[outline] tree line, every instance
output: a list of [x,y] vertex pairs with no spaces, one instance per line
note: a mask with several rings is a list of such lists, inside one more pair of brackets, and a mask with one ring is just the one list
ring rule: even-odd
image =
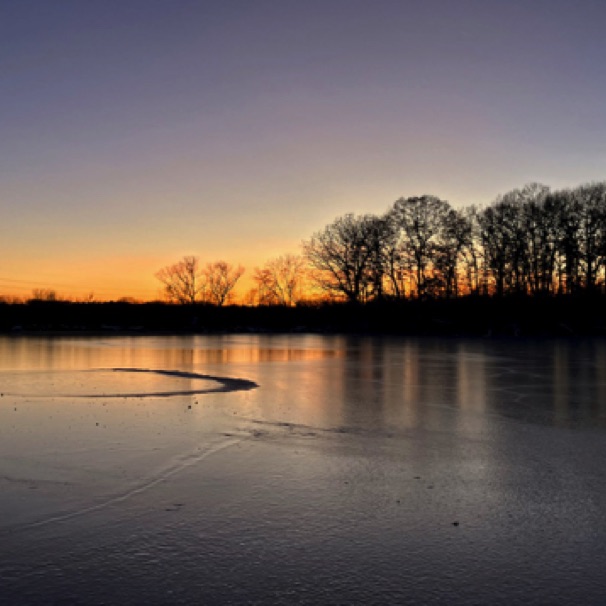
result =
[[[582,184],[575,188],[552,191],[545,185],[533,183],[500,196],[490,205],[455,208],[446,201],[431,195],[397,199],[383,215],[345,213],[302,242],[300,254],[287,254],[271,259],[252,273],[253,287],[237,299],[234,291],[246,269],[220,260],[203,265],[196,256],[190,255],[160,269],[155,275],[161,284],[162,298],[169,303],[223,305],[237,302],[249,306],[293,306],[324,301],[362,303],[387,300],[453,299],[466,295],[496,296],[515,295],[552,295],[605,293],[606,287],[606,182]],[[51,289],[34,289],[30,301],[68,301]],[[91,293],[80,302],[94,302],[95,294]],[[6,303],[16,298],[0,297]],[[125,297],[122,302],[136,302]]]
[[340,216],[302,242],[300,254],[281,255],[252,270],[252,288],[236,299],[235,292],[245,268],[220,261],[202,264],[196,256],[188,256],[155,272],[165,301],[140,302],[128,297],[108,302],[97,301],[93,293],[76,300],[61,296],[53,289],[35,289],[27,302],[17,297],[0,297],[0,332],[44,331],[105,332],[254,332],[258,331],[374,333],[433,335],[606,335],[603,310],[606,297],[606,183],[592,183],[556,192],[538,183],[502,194],[491,205],[456,208],[433,195],[397,199],[382,215],[350,213]]
[[[244,302],[250,305],[275,305],[292,306],[310,299],[364,303],[389,299],[451,299],[466,295],[493,295],[501,297],[507,294],[545,295],[604,292],[606,281],[606,181],[556,191],[535,182],[500,196],[489,206],[454,208],[446,201],[431,195],[398,199],[383,215],[350,213],[339,217],[304,241],[301,255],[285,255],[268,261],[263,267],[254,269],[253,279],[255,286],[245,295]],[[220,261],[201,267],[196,256],[190,256],[157,272],[166,300],[178,303],[206,302],[220,306],[233,300],[233,290],[245,270]]]

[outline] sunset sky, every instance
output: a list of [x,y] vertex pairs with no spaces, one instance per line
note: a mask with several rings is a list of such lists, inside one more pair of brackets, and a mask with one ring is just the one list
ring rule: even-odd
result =
[[74,298],[93,291],[98,299],[159,297],[155,271],[189,253],[205,262],[221,259],[247,267],[247,273],[273,256],[298,252],[300,242],[344,212],[383,212],[399,197],[432,193],[456,205],[489,204],[498,194],[536,180],[558,188],[606,178],[606,1],[597,0],[1,0],[0,11],[0,294],[30,295],[33,288],[51,288]]

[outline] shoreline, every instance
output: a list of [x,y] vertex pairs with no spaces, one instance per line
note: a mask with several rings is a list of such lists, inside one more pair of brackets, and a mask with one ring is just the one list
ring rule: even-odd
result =
[[269,334],[326,334],[463,337],[474,338],[515,337],[606,337],[606,323],[603,312],[606,307],[606,295],[596,294],[591,296],[566,296],[541,297],[513,296],[509,297],[471,296],[449,299],[417,300],[387,300],[367,304],[327,303],[314,305],[249,307],[235,305],[222,307],[205,305],[182,306],[163,303],[111,303],[38,302],[21,304],[0,303],[0,335],[118,335]]

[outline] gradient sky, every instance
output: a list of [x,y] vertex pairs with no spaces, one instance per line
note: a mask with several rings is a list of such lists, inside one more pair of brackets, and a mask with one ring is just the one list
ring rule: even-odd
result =
[[197,254],[203,262],[223,259],[246,266],[248,274],[270,257],[299,250],[299,242],[344,212],[384,212],[398,197],[431,193],[458,205],[491,203],[498,194],[536,180],[558,188],[606,178],[606,5],[603,0],[45,0],[1,0],[0,11],[0,294],[29,295],[33,288],[54,288],[61,294],[79,297],[93,291],[100,300],[125,296],[147,299],[159,296],[155,271],[187,254]]

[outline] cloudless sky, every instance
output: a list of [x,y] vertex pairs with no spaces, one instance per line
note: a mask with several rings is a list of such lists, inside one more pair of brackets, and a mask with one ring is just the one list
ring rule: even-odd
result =
[[155,271],[187,254],[197,254],[203,262],[221,259],[246,266],[248,275],[271,256],[298,252],[300,242],[344,212],[383,212],[398,198],[433,193],[457,206],[490,203],[500,194],[534,180],[558,188],[606,178],[606,1],[597,0],[0,0],[0,293],[28,296],[33,288],[54,288],[61,294],[79,296],[93,291],[100,300],[125,296],[147,299],[159,296]]

